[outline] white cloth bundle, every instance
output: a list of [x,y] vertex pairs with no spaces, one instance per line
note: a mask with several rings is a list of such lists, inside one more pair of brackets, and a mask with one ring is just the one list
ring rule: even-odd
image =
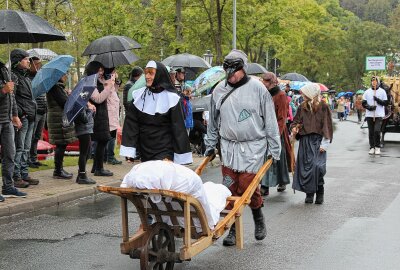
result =
[[[217,184],[210,182],[203,184],[201,178],[192,170],[184,166],[167,161],[147,161],[134,166],[129,173],[125,175],[120,187],[131,187],[141,189],[163,189],[186,193],[191,195],[201,203],[206,215],[209,227],[213,229],[215,225],[219,220],[220,216],[220,212],[224,209],[226,200],[231,194],[228,188],[221,184]],[[161,201],[161,195],[151,195],[150,198],[154,203],[159,204]],[[183,218],[177,219],[182,226],[183,224]],[[200,225],[198,223],[196,227]]]

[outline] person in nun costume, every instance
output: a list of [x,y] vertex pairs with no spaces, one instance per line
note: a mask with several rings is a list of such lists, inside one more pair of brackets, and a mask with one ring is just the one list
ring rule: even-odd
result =
[[304,100],[299,107],[295,117],[291,126],[292,135],[299,139],[299,143],[297,159],[292,186],[294,190],[302,191],[306,193],[305,203],[313,203],[315,192],[316,196],[315,204],[322,204],[324,200],[324,176],[326,173],[326,165],[328,144],[332,142],[333,134],[332,119],[331,112],[327,104],[320,101],[320,89],[318,85],[314,83],[310,83],[301,88],[301,92]]
[[189,164],[193,162],[189,140],[185,126],[180,97],[177,93],[166,68],[162,63],[154,61],[149,61],[145,68],[146,86],[137,90],[133,94],[132,102],[134,106],[129,106],[123,127],[122,140],[122,144],[120,148],[120,155],[126,157],[135,158],[138,150],[140,153],[142,162],[153,160],[170,160],[178,164]]
[[[279,131],[271,95],[260,81],[247,75],[247,57],[244,52],[234,49],[224,59],[223,67],[227,75],[225,80],[220,82],[215,88],[212,94],[210,108],[210,119],[207,130],[207,136],[205,141],[206,147],[205,155],[210,156],[214,154],[219,138],[221,151],[223,184],[228,187],[234,196],[241,196],[250,184],[264,162],[264,157],[266,153],[274,159],[279,160],[281,148]],[[264,217],[262,212],[263,200],[258,187],[252,197],[249,205],[252,211],[255,228],[254,233],[256,240],[263,240],[267,233]],[[235,226],[232,226],[227,237],[223,241],[223,245],[232,246],[236,244],[236,233]],[[228,205],[227,209],[231,209],[232,205]]]

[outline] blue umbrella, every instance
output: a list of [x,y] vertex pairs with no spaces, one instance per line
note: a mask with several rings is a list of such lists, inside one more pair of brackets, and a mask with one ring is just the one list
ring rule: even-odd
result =
[[339,92],[337,96],[337,98],[339,98],[346,95],[346,93],[344,92]]
[[61,77],[67,73],[74,59],[71,55],[61,55],[56,57],[52,60],[43,66],[38,72],[32,82],[32,89],[34,98],[46,93],[59,81]]
[[127,101],[130,102],[132,100],[132,96],[133,92],[137,90],[146,86],[146,83],[145,76],[143,73],[139,78],[132,86],[129,90],[128,93],[127,97]]
[[222,67],[220,66],[215,66],[205,71],[197,77],[193,84],[193,90],[194,88],[195,95],[200,95],[205,92],[207,92],[208,93],[211,88],[217,84],[217,83],[226,78],[226,73]]
[[98,77],[96,73],[95,75],[88,76],[81,79],[72,91],[64,107],[63,124],[65,126],[69,126],[80,112],[86,106],[88,101],[97,85],[97,81]]
[[292,81],[288,84],[290,85],[290,89],[293,90],[299,91],[302,87],[309,83],[310,82],[296,81]]

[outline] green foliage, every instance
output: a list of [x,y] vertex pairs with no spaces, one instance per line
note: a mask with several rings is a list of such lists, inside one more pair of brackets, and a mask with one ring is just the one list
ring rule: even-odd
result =
[[[266,52],[270,59],[275,58],[281,59],[281,67],[277,70],[282,74],[288,72],[300,72],[312,80],[347,89],[357,89],[363,85],[365,59],[366,55],[398,55],[400,30],[400,8],[397,0],[303,0],[299,1],[285,0],[237,0],[237,48],[247,52],[250,61],[265,65]],[[142,48],[133,52],[142,58],[134,65],[144,66],[149,59],[160,60],[177,52],[187,52],[201,56],[209,48],[214,55],[214,63],[221,64],[224,56],[232,49],[232,0],[182,0],[182,40],[177,40],[176,25],[176,0],[123,0],[103,2],[92,0],[51,1],[47,0],[10,1],[11,8],[33,12],[44,18],[67,35],[68,42],[53,42],[41,44],[14,44],[10,47],[21,47],[27,49],[33,47],[46,47],[60,54],[71,54],[77,59],[76,66],[77,71],[85,65],[87,58],[80,55],[90,42],[100,37],[111,34],[129,36],[141,44]],[[125,82],[131,67],[121,67],[118,72]],[[8,46],[0,46],[0,55],[3,60],[7,59]],[[372,21],[363,21],[356,16]]]

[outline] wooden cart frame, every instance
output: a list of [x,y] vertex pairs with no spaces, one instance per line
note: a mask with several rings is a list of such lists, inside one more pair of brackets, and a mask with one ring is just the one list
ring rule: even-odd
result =
[[[97,186],[100,191],[116,195],[121,197],[122,221],[122,242],[120,246],[122,254],[126,254],[135,259],[140,259],[141,270],[156,269],[163,269],[172,270],[175,263],[189,260],[211,245],[218,239],[234,224],[236,229],[236,245],[237,249],[243,249],[243,225],[242,214],[245,207],[250,201],[263,176],[272,164],[272,160],[268,160],[258,172],[246,191],[240,197],[232,196],[227,198],[227,204],[233,203],[233,210],[224,210],[221,214],[222,219],[218,222],[213,231],[209,228],[204,210],[199,201],[190,195],[183,193],[166,190],[148,190],[103,186]],[[129,232],[128,215],[128,200],[134,204],[141,220],[140,228],[131,236]],[[161,195],[166,209],[161,209],[147,197],[154,194]],[[174,237],[183,238],[183,244],[179,252],[175,252],[175,242]],[[211,157],[206,157],[195,173],[200,175]],[[148,221],[148,215],[155,215],[156,222],[150,225]],[[173,226],[163,222],[162,216],[169,216]],[[195,229],[194,222],[195,218],[201,223],[201,231]],[[175,210],[172,206],[173,201],[180,205],[181,210]],[[178,220],[179,216],[184,218],[184,226],[179,225]]]

